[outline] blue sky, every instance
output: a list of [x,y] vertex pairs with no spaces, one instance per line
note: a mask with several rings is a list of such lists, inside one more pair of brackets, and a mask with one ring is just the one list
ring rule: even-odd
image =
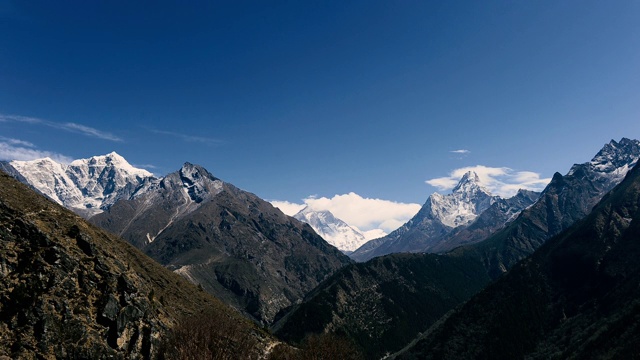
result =
[[0,154],[50,155],[73,159],[117,151],[132,163],[160,175],[177,170],[185,161],[200,164],[217,176],[266,199],[302,203],[302,199],[327,198],[353,193],[363,198],[421,205],[432,192],[446,188],[429,185],[467,167],[503,169],[507,182],[550,178],[556,170],[565,174],[573,163],[586,162],[610,139],[640,138],[640,1],[218,1],[206,2],[52,1],[0,2]]

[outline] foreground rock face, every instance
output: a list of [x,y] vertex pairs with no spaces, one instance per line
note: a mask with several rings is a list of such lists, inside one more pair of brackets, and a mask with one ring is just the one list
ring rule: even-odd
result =
[[178,318],[210,309],[220,316],[239,318],[232,310],[156,263],[125,242],[90,225],[71,212],[36,194],[0,171],[0,355],[15,358],[88,358],[92,359],[113,358],[145,358],[154,357],[160,339]]

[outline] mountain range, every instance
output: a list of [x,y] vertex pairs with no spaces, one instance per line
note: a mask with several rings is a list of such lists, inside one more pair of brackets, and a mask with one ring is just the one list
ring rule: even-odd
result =
[[573,225],[577,221],[588,215],[601,198],[622,180],[629,170],[636,165],[640,156],[640,141],[623,138],[618,142],[613,140],[604,146],[589,162],[573,165],[566,175],[555,173],[551,181],[543,191],[536,203],[526,209],[513,221],[483,241],[469,246],[460,247],[452,251],[453,255],[477,259],[481,259],[493,279],[498,278],[519,261],[531,254],[548,239]]
[[268,343],[273,342],[266,334],[234,310],[149,258],[124,241],[88,223],[82,218],[42,196],[0,171],[0,358],[25,359],[48,359],[61,358],[84,359],[121,359],[156,358],[166,337],[181,319],[195,316],[206,317],[211,321],[216,321],[227,333],[214,335],[210,339],[231,348],[240,337],[250,338],[254,347],[250,352],[256,357],[264,352]]
[[[520,190],[515,197],[505,199],[491,194],[481,183],[477,174],[471,171],[465,174],[454,188],[451,194],[443,195],[435,193],[430,196],[417,214],[408,222],[396,230],[384,237],[369,241],[349,255],[357,261],[365,261],[374,257],[399,252],[444,252],[460,245],[477,242],[504,225],[522,210],[534,203],[539,194],[531,191]],[[486,212],[487,216],[481,216]]]
[[[637,359],[640,340],[640,289],[639,285],[640,265],[637,260],[640,253],[640,166],[636,165],[619,186],[605,196],[585,219],[549,240],[529,258],[519,263],[503,277],[488,287],[428,332],[399,355],[399,359],[511,359],[520,358],[543,359]],[[609,163],[595,163],[592,170],[610,171]]]
[[[295,341],[308,332],[332,332],[349,335],[372,359],[401,349],[408,340],[435,324],[442,315],[468,300],[475,292],[501,276],[519,261],[531,254],[549,238],[565,229],[588,214],[591,206],[595,205],[637,161],[640,156],[640,141],[623,139],[619,142],[611,141],[590,162],[573,166],[566,176],[557,174],[535,203],[524,210],[504,227],[485,239],[475,244],[461,246],[442,255],[420,253],[412,256],[384,255],[360,264],[352,264],[341,270],[317,288],[275,325],[274,329],[279,336]],[[469,290],[452,296],[451,289]],[[401,339],[393,338],[395,332],[402,334]],[[472,287],[465,280],[472,280]],[[421,264],[412,267],[411,263]]]
[[[565,176],[557,173],[541,194],[524,191],[507,200],[492,195],[483,187],[475,173],[467,173],[450,195],[433,194],[414,218],[382,241],[367,243],[351,255],[358,259],[376,258],[357,264],[319,236],[311,226],[288,216],[256,196],[218,179],[200,166],[187,163],[177,171],[159,179],[123,164],[115,153],[57,167],[48,161],[2,163],[2,168],[44,194],[130,242],[165,267],[183,276],[261,325],[268,326],[283,339],[300,345],[308,334],[327,333],[348,338],[370,358],[378,358],[401,349],[410,339],[417,338],[400,356],[423,358],[427,352],[447,357],[521,358],[525,356],[566,358],[574,352],[586,356],[604,340],[615,354],[630,354],[620,342],[610,340],[619,328],[623,339],[637,340],[636,334],[621,319],[638,316],[630,296],[635,296],[631,285],[639,272],[628,263],[634,254],[633,241],[617,246],[635,234],[637,199],[635,190],[637,160],[640,156],[640,141],[624,139],[606,144],[590,162],[574,165]],[[44,212],[42,220],[26,208],[13,217],[14,203],[3,224],[3,238],[16,239],[44,222],[75,244],[74,260],[81,252],[90,257],[95,251],[83,234],[103,238],[83,225],[74,230],[56,217],[59,211]],[[151,325],[137,325],[138,333],[114,325],[98,316],[110,352],[132,354],[153,352],[145,332]],[[524,313],[524,330],[517,332],[508,321],[529,299],[537,299],[547,307]],[[4,308],[0,331],[24,325],[24,316]],[[300,217],[318,226],[341,222],[329,213],[319,216],[309,209]],[[33,299],[7,285],[3,302],[16,298],[37,309]],[[124,290],[119,309],[127,308],[128,286],[104,287],[106,293]],[[37,343],[43,336],[34,320],[23,327]],[[516,344],[526,337],[523,346],[496,351],[494,338]],[[21,258],[38,260],[39,248],[23,246]],[[128,267],[129,258],[112,270],[98,270],[99,278]],[[19,257],[7,253],[2,270],[10,263]],[[94,313],[100,312],[85,304],[76,311]],[[591,324],[603,324],[604,332],[592,332]],[[593,274],[593,282],[582,281],[579,274]],[[47,266],[37,261],[35,273],[41,274]],[[78,291],[59,292],[60,296],[74,296]],[[551,297],[536,297],[543,288]],[[579,344],[584,335],[596,340]],[[470,343],[468,352],[455,344]],[[27,275],[16,275],[15,285]],[[562,326],[565,316],[573,326]],[[609,282],[616,291],[607,294]],[[104,298],[92,306],[104,306]],[[614,306],[625,309],[620,313],[613,311]],[[399,251],[415,254],[384,254]],[[6,192],[15,187],[8,182]],[[624,179],[624,183],[606,197]],[[49,255],[41,253],[46,263]]]
[[311,227],[284,214],[265,201],[217,178],[200,166],[186,163],[181,169],[153,182],[150,186],[130,200],[122,199],[102,213],[90,218],[91,222],[122,237],[162,264],[185,277],[262,324],[269,324],[279,311],[301,300],[305,294],[338,269],[349,263],[350,259],[315,233]]
[[135,168],[116,152],[106,155],[77,160],[68,165],[61,164],[47,158],[33,161],[12,161],[4,166],[21,176],[27,183],[55,201],[86,217],[93,223],[125,239],[163,265],[190,280],[260,323],[269,324],[279,311],[301,300],[304,295],[333,272],[350,262],[348,258],[316,234],[311,227],[288,216],[253,194],[241,190],[216,178],[200,166],[187,163],[179,170],[161,178],[154,177],[147,171]]

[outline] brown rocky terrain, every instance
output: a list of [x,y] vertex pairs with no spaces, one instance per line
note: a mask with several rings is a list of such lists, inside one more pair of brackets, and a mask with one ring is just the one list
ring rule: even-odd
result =
[[0,356],[29,359],[80,358],[154,358],[165,334],[179,319],[206,312],[213,321],[241,324],[240,331],[261,341],[267,337],[239,314],[192,284],[158,264],[124,241],[88,223],[70,211],[37,194],[11,177],[0,171]]

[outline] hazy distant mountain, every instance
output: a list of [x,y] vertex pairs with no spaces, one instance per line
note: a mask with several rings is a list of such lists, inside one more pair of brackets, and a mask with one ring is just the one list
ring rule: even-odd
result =
[[87,218],[101,212],[121,198],[129,198],[148,185],[153,179],[153,174],[145,170],[132,167],[123,157],[113,152],[106,155],[76,160],[67,165],[55,161],[49,158],[27,161],[13,161],[9,163],[28,184],[58,203]]
[[345,253],[350,253],[358,248],[367,241],[362,233],[347,224],[343,221],[337,218],[329,210],[319,211],[313,210],[307,206],[296,214],[293,217],[308,224],[321,236],[329,243]]
[[[477,174],[468,171],[453,190],[451,194],[443,195],[436,193],[431,195],[418,213],[408,222],[385,237],[369,241],[349,255],[357,261],[365,261],[374,257],[392,253],[405,252],[443,252],[461,244],[482,240],[484,236],[498,228],[503,226],[505,222],[527,206],[531,205],[535,199],[535,195],[531,193],[520,192],[515,198],[506,200],[492,194],[481,184]],[[476,235],[459,236],[456,240],[451,238],[452,232],[473,224],[478,217],[493,206],[490,217],[484,217],[476,226]],[[481,225],[486,227],[479,229]]]
[[[640,241],[640,167],[636,166],[622,183],[604,198],[584,220],[549,240],[529,258],[515,266],[511,271],[472,299],[403,354],[399,358],[406,359],[626,359],[637,358],[640,341],[640,307],[638,303],[640,296]],[[626,168],[627,162],[616,162],[618,149],[633,145],[625,140],[623,144],[610,143],[593,162],[583,166],[574,167],[568,176],[592,176],[594,171],[601,174],[611,174],[617,169]]]
[[129,200],[120,200],[104,212],[91,218],[92,222],[124,238],[164,265],[200,285],[206,290],[264,324],[270,323],[279,311],[301,300],[305,294],[338,269],[351,262],[347,257],[316,234],[310,226],[288,216],[253,194],[241,190],[216,178],[200,166],[186,163],[181,169],[152,184],[142,193]]
[[640,157],[640,141],[623,138],[620,142],[612,141],[604,146],[590,162],[574,165],[566,176],[556,173],[535,204],[526,209],[511,223],[491,236],[486,240],[474,245],[462,247],[454,250],[456,256],[481,259],[492,277],[496,278],[508,270],[518,261],[530,254],[549,238],[566,229],[577,221],[585,217],[603,196],[622,180],[626,174],[637,162]]
[[[238,313],[184,279],[161,266],[124,241],[90,224],[75,214],[33,191],[0,171],[0,324],[0,358],[18,359],[156,359],[159,344],[170,329],[184,316],[206,313],[219,323],[233,322],[235,331],[242,332],[249,336],[265,337],[264,332],[258,330]],[[212,336],[211,341],[229,343],[224,336]],[[262,348],[256,348],[255,352],[264,352]]]

